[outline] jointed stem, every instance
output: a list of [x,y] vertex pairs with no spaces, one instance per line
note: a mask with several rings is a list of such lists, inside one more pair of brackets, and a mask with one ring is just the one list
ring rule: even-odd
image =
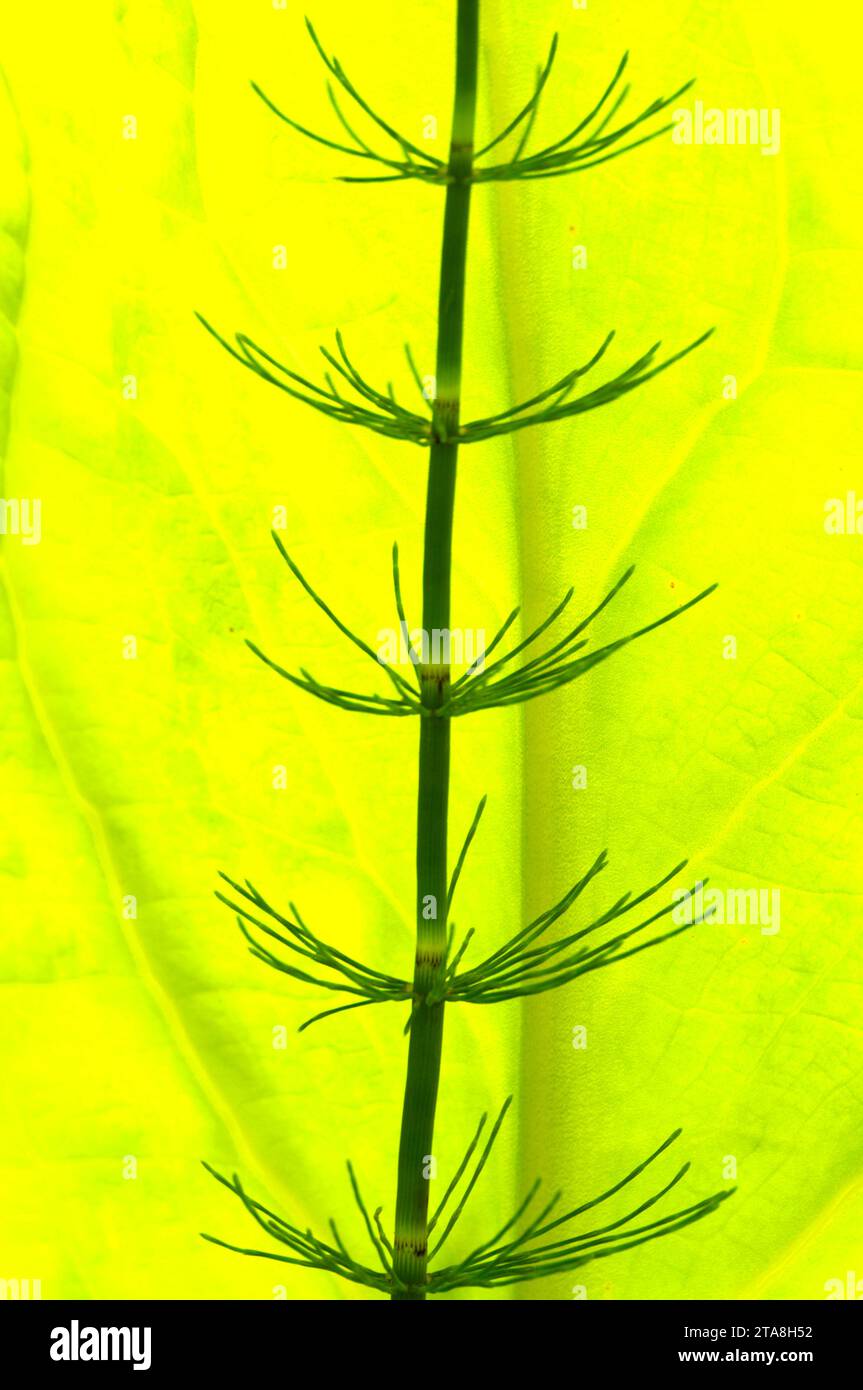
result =
[[[353,1260],[331,1220],[333,1244],[291,1224],[247,1195],[238,1178],[212,1174],[239,1197],[247,1212],[290,1255],[226,1245],[242,1254],[330,1272],[396,1300],[414,1301],[468,1287],[493,1288],[564,1272],[676,1231],[714,1212],[729,1193],[723,1191],[641,1226],[631,1225],[682,1181],[689,1164],[627,1214],[585,1231],[573,1224],[635,1181],[675,1140],[679,1131],[609,1190],[549,1221],[561,1194],[555,1193],[532,1216],[527,1212],[540,1190],[538,1178],[504,1226],[459,1263],[442,1267],[437,1260],[485,1166],[512,1098],[508,1096],[468,1177],[486,1115],[429,1221],[429,1193],[446,1002],[487,1004],[539,994],[660,944],[703,918],[651,935],[649,929],[672,911],[673,903],[655,910],[656,895],[681,867],[635,897],[631,892],[569,935],[548,934],[605,864],[605,852],[559,902],[468,969],[458,969],[475,930],[470,929],[457,949],[448,925],[449,903],[485,803],[483,797],[454,869],[448,877],[447,834],[452,719],[457,715],[518,704],[563,687],[632,642],[671,621],[706,597],[709,589],[646,625],[588,651],[585,632],[630,578],[630,568],[588,615],[545,638],[570,603],[572,589],[531,633],[451,681],[449,661],[433,665],[410,649],[420,687],[386,666],[392,688],[386,696],[322,684],[304,668],[292,674],[249,644],[268,665],[299,689],[344,710],[390,717],[419,717],[416,958],[411,982],[364,965],[314,933],[293,905],[280,914],[250,883],[224,878],[233,896],[217,895],[231,907],[253,955],[281,973],[350,999],[316,1014],[302,1026],[374,1003],[411,1001],[410,1034],[399,1152],[394,1236],[391,1242],[377,1209],[367,1207],[350,1163],[350,1185],[376,1259],[372,1268]],[[459,446],[607,405],[677,362],[709,336],[658,362],[659,342],[609,382],[585,394],[578,384],[606,353],[612,333],[589,360],[520,404],[483,419],[461,423],[462,352],[471,189],[474,183],[494,179],[553,177],[604,162],[664,132],[630,140],[633,131],[668,107],[687,89],[653,103],[632,121],[607,132],[626,92],[608,104],[626,65],[625,57],[599,103],[570,134],[532,155],[523,154],[556,49],[555,41],[530,99],[480,156],[524,125],[514,158],[495,168],[476,163],[474,145],[480,0],[457,0],[456,82],[449,162],[425,154],[374,112],[308,28],[334,83],[401,149],[401,160],[375,154],[349,123],[331,91],[337,116],[354,147],[320,137],[284,116],[299,133],[362,159],[375,159],[389,171],[358,182],[421,177],[446,189],[440,273],[435,399],[422,417],[400,406],[390,384],[384,393],[362,378],[337,333],[335,353],[324,349],[326,388],[297,374],[240,332],[232,344],[210,329],[232,356],[271,384],[335,419],[430,448],[423,568],[423,627],[437,656],[437,636],[450,630],[453,519]],[[334,626],[379,669],[382,657],[332,611],[275,535],[274,539],[294,578]],[[397,546],[393,549],[393,585],[401,632],[410,633],[402,597]],[[484,653],[494,653],[519,614],[512,610]],[[430,1253],[428,1240],[452,1197],[453,1207]],[[408,363],[423,394],[422,379],[408,347]],[[640,909],[651,897],[655,904],[643,921]]]
[[[429,1190],[427,1174],[431,1156],[442,1047],[444,1004],[426,1001],[445,959],[447,936],[447,830],[451,719],[433,713],[446,700],[450,679],[449,665],[422,669],[422,698],[426,711],[421,719],[417,827],[417,947],[414,978],[414,996],[399,1153],[393,1272],[404,1287],[393,1292],[393,1299],[425,1299]],[[477,80],[479,0],[458,0],[456,82],[441,260],[435,402],[428,483],[423,572],[423,628],[428,633],[450,629],[452,531],[458,446],[451,441],[459,424],[465,286]]]

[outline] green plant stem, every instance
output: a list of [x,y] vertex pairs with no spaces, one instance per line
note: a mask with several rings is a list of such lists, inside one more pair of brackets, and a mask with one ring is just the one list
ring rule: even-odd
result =
[[[429,1191],[428,1166],[431,1158],[443,1039],[444,1004],[429,1004],[426,999],[445,961],[447,938],[447,834],[451,719],[436,713],[446,697],[451,675],[448,663],[420,669],[424,711],[420,724],[417,831],[417,936],[413,1004],[399,1152],[394,1244],[395,1299],[420,1301],[425,1298]],[[450,629],[452,539],[460,411],[464,307],[478,63],[479,0],[458,0],[456,80],[441,258],[435,400],[428,480],[423,573],[423,629],[429,635]]]

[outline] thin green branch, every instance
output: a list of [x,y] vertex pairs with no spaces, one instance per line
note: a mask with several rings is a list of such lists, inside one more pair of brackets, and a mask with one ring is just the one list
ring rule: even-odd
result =
[[422,378],[411,348],[409,343],[404,343],[404,350],[407,362],[412,376],[421,397],[430,415],[431,413],[431,404],[428,397],[425,384]]
[[519,1221],[538,1191],[539,1181],[535,1182],[511,1219],[491,1239],[481,1244],[459,1264],[432,1271],[430,1293],[442,1293],[469,1286],[491,1288],[571,1271],[587,1263],[678,1230],[714,1212],[732,1192],[721,1192],[642,1226],[630,1225],[669,1194],[686,1175],[690,1165],[686,1162],[671,1179],[626,1214],[594,1229],[568,1234],[554,1241],[542,1241],[550,1232],[566,1227],[587,1211],[601,1205],[635,1181],[682,1133],[678,1129],[656,1150],[604,1193],[551,1220],[547,1219],[559,1200],[558,1192],[545,1207],[516,1237],[504,1243],[502,1239]]
[[306,139],[341,154],[379,164],[391,172],[382,176],[351,178],[344,180],[350,182],[366,182],[399,181],[410,178],[439,182],[444,165],[442,161],[411,142],[375,111],[352,84],[338,60],[326,53],[310,21],[306,20],[308,32],[316,50],[330,75],[376,129],[384,134],[397,145],[402,157],[398,160],[380,152],[358,133],[345,114],[335,94],[333,83],[327,80],[326,91],[335,115],[350,143],[346,144],[312,130],[286,113],[255,83],[251,84],[253,90],[276,117]]
[[374,1227],[360,1190],[358,1181],[352,1164],[348,1160],[347,1167],[351,1188],[357,1205],[361,1213],[371,1243],[376,1252],[384,1270],[388,1275],[392,1275],[392,1267],[386,1253],[383,1245],[375,1233]]
[[[609,131],[608,126],[623,105],[629,89],[624,88],[604,116],[603,110],[620,82],[628,62],[628,54],[625,54],[600,99],[588,114],[568,133],[530,155],[523,155],[523,141],[512,159],[499,164],[475,166],[474,176],[475,182],[496,182],[560,176],[592,167],[629,152],[667,133],[673,126],[667,125],[651,129],[637,139],[627,142],[627,138],[681,98],[693,86],[694,78],[666,97],[656,99],[631,119]],[[515,120],[535,116],[535,109],[549,72],[545,72],[538,91]],[[497,138],[483,152],[497,144]]]
[[[525,119],[530,123],[535,116],[542,94],[551,72],[554,63],[558,45],[558,34],[554,33],[545,65],[539,69],[532,95],[516,115],[504,128],[501,132],[476,152],[477,160],[482,157],[512,134]],[[516,151],[516,158],[520,151]]]
[[[460,429],[460,443],[476,443],[531,427],[573,417],[612,403],[657,377],[703,345],[716,331],[711,328],[685,347],[654,366],[654,359],[661,343],[657,342],[640,358],[616,377],[591,391],[574,399],[568,398],[577,381],[591,370],[606,352],[615,335],[611,332],[591,359],[582,366],[574,369],[541,393],[522,403],[490,417],[467,422]],[[541,403],[542,409],[531,409]]]
[[[239,928],[253,956],[271,968],[296,980],[328,991],[355,996],[351,1003],[319,1012],[301,1024],[299,1031],[303,1031],[313,1023],[341,1012],[375,1003],[407,1003],[412,990],[409,983],[366,965],[319,938],[306,925],[294,904],[290,905],[292,917],[282,915],[248,882],[244,885],[221,873],[234,896],[217,891],[215,896],[234,913]],[[313,974],[272,951],[258,939],[251,929],[313,965],[318,970],[329,970],[331,975]]]
[[[273,539],[288,568],[306,593],[334,626],[365,656],[384,672],[394,686],[396,698],[388,698],[375,694],[366,694],[320,683],[303,667],[298,674],[288,671],[265,654],[253,643],[247,640],[246,646],[265,664],[290,683],[321,700],[348,711],[400,717],[422,713],[422,702],[415,688],[376,653],[367,642],[342,621],[306,578],[287,550],[278,534],[274,530]],[[396,549],[393,558],[397,605],[402,605],[398,574],[398,557]]]
[[416,652],[410,636],[410,630],[405,610],[401,588],[398,544],[394,542],[392,556],[393,584],[396,608],[399,621],[399,629],[404,641],[411,663],[415,670],[417,684],[421,689],[421,679],[417,669],[420,665],[420,655]]
[[480,801],[455,864],[448,889],[447,906],[448,912],[451,907],[456,887],[463,868],[466,857],[476,833],[487,802],[487,796],[483,795]]
[[366,115],[405,152],[410,154],[423,163],[438,168],[443,168],[443,161],[416,146],[400,133],[374,110],[351,83],[341,65],[335,57],[330,57],[324,49],[311,22],[307,19],[306,24],[313,43],[325,66],[339,84]]
[[477,670],[476,665],[453,685],[442,712],[453,717],[485,709],[505,707],[532,699],[565,686],[628,645],[680,616],[710,595],[717,586],[712,585],[691,599],[646,625],[587,653],[581,654],[588,641],[582,635],[593,621],[614,599],[633,574],[635,567],[630,567],[591,612],[544,652],[510,671],[504,669],[558,620],[571,600],[573,590],[568,592],[551,613],[532,632],[505,655]]
[[429,1259],[433,1258],[442,1247],[455,1227],[474,1188],[487,1162],[493,1148],[504,1119],[513,1099],[511,1095],[506,1098],[495,1122],[482,1153],[461,1197],[442,1234],[429,1253]]
[[431,1234],[441,1217],[450,1199],[458,1185],[464,1173],[477,1146],[488,1119],[488,1115],[485,1111],[481,1117],[476,1131],[466,1151],[446,1189],[440,1202],[428,1222],[427,1229],[427,1234]]
[[331,1223],[337,1242],[337,1246],[332,1246],[314,1236],[310,1230],[305,1232],[283,1220],[260,1203],[247,1196],[236,1173],[230,1181],[209,1164],[204,1162],[203,1166],[213,1178],[239,1198],[244,1208],[266,1234],[288,1248],[292,1253],[288,1256],[273,1251],[244,1248],[202,1232],[202,1238],[215,1245],[248,1256],[269,1259],[305,1268],[326,1271],[352,1283],[360,1284],[379,1292],[388,1293],[393,1280],[386,1267],[382,1275],[358,1263],[351,1257],[337,1235],[335,1225]]
[[321,348],[322,354],[366,405],[346,399],[335,387],[331,377],[326,377],[326,389],[289,368],[242,332],[235,333],[233,343],[226,338],[198,312],[198,321],[231,357],[263,380],[301,403],[338,422],[362,427],[389,438],[419,445],[428,445],[430,438],[430,421],[402,407],[387,393],[378,391],[362,377],[347,356],[341,334],[335,334],[340,361],[325,348]]
[[[529,155],[524,154],[557,55],[558,35],[553,35],[545,63],[538,70],[530,97],[499,133],[480,147],[466,176],[472,183],[483,183],[556,177],[590,168],[627,153],[662,136],[674,127],[664,124],[632,140],[627,138],[651,122],[692,88],[693,78],[668,96],[654,100],[628,121],[609,129],[629,94],[629,86],[619,86],[630,56],[626,53],[595,106],[567,133]],[[412,142],[383,117],[356,89],[337,58],[326,53],[312,24],[307,20],[308,33],[331,78],[346,94],[379,135],[383,134],[397,146],[400,158],[382,152],[356,130],[337,99],[332,81],[326,83],[327,96],[348,143],[317,133],[288,115],[255,83],[252,89],[275,115],[298,134],[337,153],[379,165],[385,173],[344,175],[340,181],[351,183],[392,183],[413,179],[447,186],[455,176],[450,165]],[[521,128],[512,158],[493,164],[478,162]]]
[[449,1002],[492,1004],[541,993],[569,984],[577,978],[656,946],[710,919],[711,911],[632,946],[632,941],[674,911],[678,903],[673,899],[634,925],[609,936],[598,945],[583,942],[628,915],[665,888],[687,864],[683,860],[659,880],[634,897],[629,891],[585,926],[561,938],[536,945],[556,922],[568,913],[594,878],[606,868],[607,858],[604,850],[580,880],[556,903],[473,968],[462,973],[448,972],[440,988],[441,997]]

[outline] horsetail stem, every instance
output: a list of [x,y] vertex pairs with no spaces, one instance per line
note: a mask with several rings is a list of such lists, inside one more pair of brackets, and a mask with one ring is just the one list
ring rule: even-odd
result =
[[[428,1243],[427,1225],[429,1198],[428,1165],[431,1157],[443,1038],[444,1002],[430,1002],[428,997],[445,962],[447,939],[447,829],[450,768],[451,720],[437,713],[449,689],[450,664],[420,668],[424,714],[420,721],[417,827],[417,934],[413,1003],[399,1151],[393,1268],[407,1289],[393,1291],[393,1299],[424,1299]],[[455,92],[440,267],[436,386],[428,480],[423,569],[423,628],[427,633],[450,630],[452,539],[458,452],[457,434],[460,417],[464,312],[478,62],[479,0],[458,0]]]
[[[402,595],[398,546],[392,551],[393,598],[415,683],[387,665],[387,695],[326,685],[304,668],[291,673],[249,642],[253,653],[294,687],[338,709],[377,716],[419,718],[416,860],[416,944],[412,978],[408,981],[355,959],[308,927],[294,903],[280,913],[252,884],[225,876],[218,896],[231,910],[253,957],[290,978],[349,998],[304,1020],[299,1030],[343,1012],[380,1003],[410,1005],[408,1054],[398,1158],[394,1232],[390,1240],[379,1206],[369,1213],[354,1165],[347,1163],[350,1189],[375,1260],[368,1266],[354,1258],[331,1219],[332,1242],[298,1228],[248,1195],[236,1173],[229,1179],[204,1165],[236,1197],[259,1227],[290,1254],[238,1247],[208,1235],[203,1238],[238,1253],[323,1271],[397,1301],[415,1301],[469,1287],[488,1289],[567,1272],[684,1228],[714,1212],[731,1192],[719,1192],[642,1225],[632,1224],[674,1189],[688,1171],[687,1163],[626,1213],[579,1232],[572,1225],[637,1182],[680,1135],[679,1129],[607,1190],[549,1221],[563,1194],[556,1192],[529,1215],[542,1183],[537,1178],[498,1231],[453,1265],[436,1261],[482,1174],[513,1097],[506,1098],[477,1157],[485,1114],[430,1220],[429,1189],[446,1003],[481,1005],[530,998],[658,946],[704,920],[694,915],[657,934],[649,930],[671,912],[675,902],[656,907],[656,897],[685,866],[685,860],[641,892],[626,892],[603,910],[589,909],[587,923],[564,937],[546,935],[581,902],[608,863],[605,849],[556,903],[468,968],[460,967],[477,929],[469,928],[457,949],[448,919],[451,901],[487,799],[482,798],[449,878],[447,841],[452,719],[518,704],[560,689],[705,599],[711,587],[654,620],[589,650],[589,632],[634,573],[629,568],[592,610],[535,654],[541,638],[561,620],[574,594],[571,588],[535,629],[504,651],[499,650],[521,610],[513,609],[482,655],[453,681],[448,651],[432,660],[415,652]],[[308,23],[311,38],[333,82],[374,128],[365,139],[355,131],[330,85],[331,106],[349,141],[336,142],[301,125],[255,87],[272,112],[304,137],[385,171],[347,177],[348,183],[422,181],[445,189],[439,288],[435,390],[430,410],[423,416],[401,405],[391,384],[380,391],[361,375],[337,331],[335,353],[323,347],[325,388],[292,370],[242,332],[229,342],[203,319],[202,323],[235,360],[275,387],[334,420],[429,449],[422,583],[423,633],[450,633],[453,522],[459,447],[599,408],[640,387],[700,346],[710,333],[658,362],[658,342],[605,384],[579,395],[581,381],[603,359],[615,336],[612,331],[586,361],[521,403],[465,424],[461,419],[462,357],[471,190],[484,182],[551,178],[593,167],[657,138],[668,126],[629,138],[681,96],[690,83],[610,130],[629,90],[619,86],[627,55],[589,114],[564,136],[532,154],[526,152],[557,50],[556,35],[531,96],[498,135],[474,152],[480,0],[457,0],[456,71],[449,159],[445,162],[421,150],[371,107]],[[321,597],[274,532],[275,543],[292,577],[342,635],[381,671],[380,657]],[[514,156],[495,165],[478,161],[516,134]],[[452,1198],[453,1208],[431,1250],[428,1241]],[[421,394],[424,383],[409,345],[406,359]],[[398,149],[380,153],[381,134]],[[621,929],[629,912],[639,920]]]

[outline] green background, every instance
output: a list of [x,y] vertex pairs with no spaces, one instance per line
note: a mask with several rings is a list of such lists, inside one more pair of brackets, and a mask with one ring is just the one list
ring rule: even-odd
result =
[[[405,1048],[398,1011],[382,1007],[294,1031],[319,1000],[255,963],[211,893],[218,869],[249,877],[279,904],[293,897],[319,933],[397,974],[411,966],[415,725],[363,719],[306,700],[253,661],[242,637],[339,685],[357,680],[358,664],[290,581],[268,538],[274,507],[286,507],[291,551],[341,614],[370,638],[392,622],[388,548],[399,539],[409,608],[417,612],[425,455],[313,416],[232,364],[194,322],[197,308],[224,330],[243,329],[302,372],[339,325],[368,375],[404,383],[403,340],[431,371],[442,196],[418,183],[357,189],[331,181],[346,163],[294,137],[248,90],[253,77],[291,114],[332,131],[321,72],[294,3],[152,0],[73,7],[49,0],[0,24],[0,391],[5,497],[42,498],[42,544],[5,537],[0,600],[3,926],[0,930],[0,1278],[41,1279],[44,1297],[354,1298],[348,1285],[207,1247],[198,1230],[247,1243],[247,1219],[198,1162],[231,1169],[303,1227],[335,1212],[359,1248],[343,1163],[353,1158],[369,1198],[391,1219]],[[722,1187],[732,1155],[740,1191],[707,1223],[520,1295],[570,1300],[577,1277],[589,1298],[824,1298],[827,1281],[863,1276],[860,820],[862,592],[860,538],[824,534],[824,502],[858,486],[860,316],[852,307],[862,219],[848,94],[856,85],[849,4],[624,3],[484,0],[481,132],[493,133],[520,105],[555,28],[562,47],[537,134],[553,139],[589,108],[629,47],[634,110],[695,74],[707,105],[781,109],[782,152],[658,143],[582,176],[477,191],[470,253],[465,395],[472,416],[538,391],[617,329],[616,368],[660,338],[675,349],[714,323],[719,334],[679,368],[608,410],[466,451],[457,502],[455,623],[492,631],[519,597],[537,619],[573,584],[585,610],[630,561],[639,569],[600,631],[611,637],[719,580],[713,599],[569,689],[529,708],[458,721],[455,731],[453,838],[486,791],[490,807],[459,890],[457,920],[490,946],[558,897],[606,845],[612,858],[596,903],[652,881],[685,854],[720,887],[781,887],[782,932],[714,925],[539,1001],[448,1012],[437,1154],[441,1175],[452,1170],[481,1111],[515,1090],[512,1117],[463,1221],[459,1249],[488,1236],[537,1173],[579,1202],[611,1183],[681,1123],[691,1200]],[[453,4],[319,3],[311,17],[359,85],[416,141],[434,114],[443,154],[450,109]],[[573,765],[588,766],[588,789],[572,789]],[[587,531],[571,526],[576,504],[588,506]],[[587,247],[587,269],[573,269],[573,245]]]

